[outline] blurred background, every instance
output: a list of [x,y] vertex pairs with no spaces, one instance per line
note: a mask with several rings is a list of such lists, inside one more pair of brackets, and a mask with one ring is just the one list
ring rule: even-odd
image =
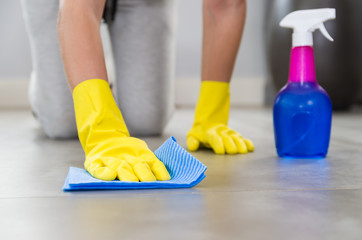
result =
[[[0,8],[0,105],[3,107],[19,107],[28,106],[27,99],[27,88],[31,70],[31,56],[29,47],[28,38],[26,33],[21,11],[20,1],[0,1]],[[202,15],[201,0],[183,0],[178,2],[178,31],[176,47],[176,68],[175,99],[177,106],[189,106],[196,103],[200,77],[202,25]],[[244,105],[261,106],[263,101],[262,95],[265,78],[265,69],[262,32],[265,0],[254,0],[249,2],[247,22],[243,41],[235,69],[233,85],[235,90],[232,101],[236,105]]]
[[[291,30],[279,28],[278,24],[281,18],[289,12],[298,9],[321,7],[337,7],[337,20],[326,23],[327,29],[335,40],[334,44],[321,37],[319,33],[315,34],[315,44],[318,80],[331,96],[336,109],[348,110],[352,106],[362,102],[362,47],[362,17],[358,10],[362,8],[362,1],[358,0],[295,0],[253,0],[248,2],[247,20],[242,43],[233,75],[231,101],[233,106],[252,107],[271,106],[276,92],[287,81],[289,64],[289,55],[291,40]],[[0,108],[28,108],[27,90],[31,71],[31,58],[29,46],[21,11],[20,1],[0,1]],[[202,21],[201,0],[183,0],[178,2],[178,31],[176,47],[176,65],[175,102],[178,107],[187,107],[192,106],[196,103],[199,83],[201,56]]]

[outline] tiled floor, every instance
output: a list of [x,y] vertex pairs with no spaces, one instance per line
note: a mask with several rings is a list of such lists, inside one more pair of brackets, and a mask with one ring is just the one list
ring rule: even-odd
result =
[[[340,113],[334,114],[331,144],[328,158],[319,160],[285,160],[277,158],[274,147],[271,109],[241,109],[232,111],[230,125],[254,141],[256,148],[255,153],[233,156],[217,156],[208,151],[201,151],[193,154],[207,166],[206,177],[199,185],[191,189],[78,192],[62,192],[62,188],[69,166],[82,167],[84,155],[78,140],[54,141],[46,138],[28,111],[0,111],[0,174],[0,239],[200,239],[291,239],[295,240],[334,239],[362,239],[362,110],[357,110],[351,113]],[[181,145],[185,147],[185,135],[192,122],[193,110],[178,110],[175,114],[162,137],[145,139],[151,148],[156,149],[169,135],[174,135]]]

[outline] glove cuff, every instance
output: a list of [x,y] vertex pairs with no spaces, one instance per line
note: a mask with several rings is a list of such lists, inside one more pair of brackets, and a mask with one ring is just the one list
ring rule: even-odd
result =
[[197,102],[195,113],[195,119],[193,127],[201,126],[206,129],[217,124],[223,124],[227,125],[229,114],[230,104],[230,100],[229,83],[216,81],[202,81],[200,91],[198,103]]
[[96,146],[98,142],[114,137],[121,137],[130,136],[122,115],[113,97],[111,90],[107,81],[100,79],[91,79],[82,82],[75,87],[73,91],[73,96],[75,113],[79,139],[82,145],[86,155]]

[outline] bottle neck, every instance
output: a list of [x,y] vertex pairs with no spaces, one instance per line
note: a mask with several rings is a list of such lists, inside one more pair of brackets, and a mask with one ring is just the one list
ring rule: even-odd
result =
[[313,47],[309,46],[300,46],[296,47],[293,47],[291,53],[290,65],[289,76],[288,82],[315,82],[316,84],[315,64],[314,59]]

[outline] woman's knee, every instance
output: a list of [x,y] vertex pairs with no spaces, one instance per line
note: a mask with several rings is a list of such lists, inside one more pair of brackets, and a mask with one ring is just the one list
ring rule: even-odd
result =
[[35,117],[48,137],[56,139],[71,138],[77,137],[77,131],[74,112],[73,105],[65,101],[64,103],[60,102],[54,102],[37,99],[35,101],[31,101],[31,106]]
[[49,138],[56,139],[69,139],[76,138],[77,136],[77,132],[75,124],[70,123],[60,122],[55,121],[49,123],[43,124],[43,127],[44,131]]
[[161,135],[169,120],[173,112],[173,108],[165,107],[161,107],[157,109],[153,108],[150,112],[149,109],[137,109],[140,111],[132,113],[128,111],[124,115],[127,126],[131,136],[156,136]]
[[74,114],[65,113],[61,114],[61,113],[54,114],[52,115],[48,113],[47,116],[37,116],[42,127],[47,136],[54,139],[61,139],[76,138],[77,136],[77,130],[75,121]]

